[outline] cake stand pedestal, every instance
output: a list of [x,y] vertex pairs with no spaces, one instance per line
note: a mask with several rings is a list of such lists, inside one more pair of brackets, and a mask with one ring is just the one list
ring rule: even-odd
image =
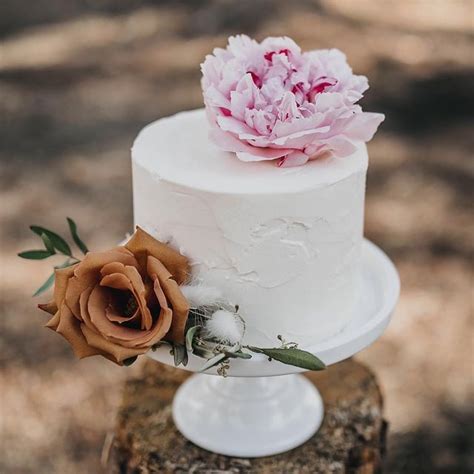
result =
[[[274,361],[270,361],[263,355],[256,354],[249,360],[232,360],[227,379],[206,374],[194,374],[178,390],[173,402],[173,418],[178,429],[186,438],[202,448],[224,455],[240,457],[260,457],[280,453],[299,446],[315,434],[322,422],[324,415],[322,399],[314,385],[297,373],[303,370]],[[383,332],[388,324],[399,295],[400,284],[397,272],[391,261],[378,247],[366,240],[363,245],[362,260],[361,286],[351,322],[342,332],[322,343],[305,349],[315,354],[329,366],[351,356],[373,343]],[[173,366],[173,359],[164,347],[150,353],[149,357]],[[198,371],[203,364],[203,360],[191,354],[187,370]],[[216,374],[215,369],[210,369],[209,373]]]

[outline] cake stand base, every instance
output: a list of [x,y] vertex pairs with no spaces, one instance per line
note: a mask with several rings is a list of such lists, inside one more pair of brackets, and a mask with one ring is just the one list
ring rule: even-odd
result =
[[277,454],[295,448],[311,438],[321,425],[324,412],[322,398],[312,383],[303,376],[296,374],[274,377],[251,377],[225,378],[199,374],[190,377],[178,390],[173,402],[173,417],[178,430],[188,439],[200,447],[213,452],[236,457],[259,457]]

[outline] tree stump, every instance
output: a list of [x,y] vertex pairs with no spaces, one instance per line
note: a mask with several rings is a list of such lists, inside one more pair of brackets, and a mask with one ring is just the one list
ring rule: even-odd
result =
[[322,372],[305,374],[315,383],[325,402],[325,418],[320,430],[305,444],[289,452],[269,457],[252,459],[232,458],[208,452],[187,441],[175,428],[171,415],[171,403],[175,392],[179,386],[190,374],[182,370],[172,368],[150,360],[145,364],[142,377],[126,382],[123,402],[118,414],[117,426],[107,466],[108,472],[124,474],[141,473],[190,473],[201,474],[261,473],[265,474],[334,473],[351,473],[366,474],[380,472],[385,443],[386,423],[382,415],[383,399],[374,375],[366,366],[351,359],[335,365]]

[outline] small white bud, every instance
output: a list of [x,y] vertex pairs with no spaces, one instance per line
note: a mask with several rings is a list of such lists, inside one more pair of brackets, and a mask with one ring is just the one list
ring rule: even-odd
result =
[[245,327],[242,319],[238,314],[230,312],[226,310],[217,310],[212,315],[210,319],[206,321],[204,337],[208,337],[213,338],[223,343],[235,344],[241,341],[244,334]]

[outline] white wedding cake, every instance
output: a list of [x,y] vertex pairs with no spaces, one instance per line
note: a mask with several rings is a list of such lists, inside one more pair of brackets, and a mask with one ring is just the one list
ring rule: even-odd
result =
[[323,157],[295,167],[277,167],[273,161],[243,162],[232,153],[223,151],[208,139],[210,126],[204,109],[180,113],[151,123],[139,135],[132,148],[134,213],[135,223],[161,241],[169,242],[191,261],[193,282],[221,289],[226,299],[239,307],[239,311],[246,323],[245,342],[252,345],[275,346],[277,334],[306,348],[325,340],[343,329],[350,321],[357,292],[363,230],[365,184],[368,159],[365,143],[359,141],[353,154],[342,158]]

